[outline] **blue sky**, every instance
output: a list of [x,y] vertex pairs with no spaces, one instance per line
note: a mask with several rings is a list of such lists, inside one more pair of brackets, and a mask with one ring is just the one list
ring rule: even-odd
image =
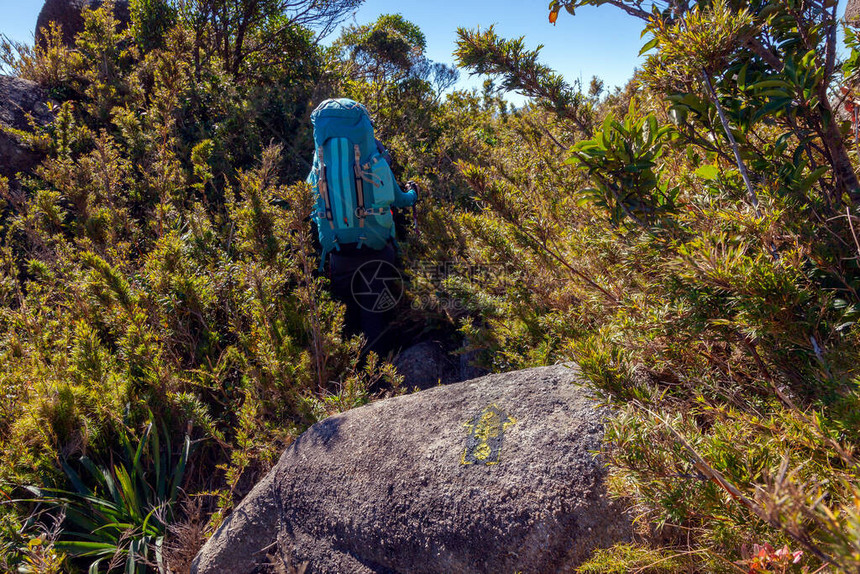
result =
[[[599,76],[608,86],[623,85],[641,61],[637,55],[644,41],[640,40],[641,22],[610,7],[580,9],[574,18],[562,11],[555,27],[548,22],[548,0],[433,0],[427,1],[405,0],[397,3],[386,0],[366,0],[355,16],[355,21],[360,24],[372,21],[382,13],[397,12],[420,27],[427,37],[427,55],[434,61],[453,63],[457,26],[472,28],[479,26],[485,28],[494,24],[499,35],[509,38],[524,36],[526,45],[531,49],[543,43],[542,58],[543,62],[561,73],[570,81],[581,78],[586,87],[593,74]],[[482,78],[469,79],[467,74],[463,74],[461,85],[481,85]]]
[[[637,55],[645,40],[639,39],[643,23],[610,6],[581,8],[574,18],[562,11],[555,27],[548,23],[548,0],[367,0],[349,21],[361,24],[373,21],[382,13],[399,13],[419,26],[426,35],[428,56],[435,61],[453,63],[453,53],[457,26],[470,28],[495,24],[497,32],[504,37],[525,36],[526,45],[531,48],[541,44],[545,46],[541,53],[543,62],[561,73],[570,83],[579,78],[586,85],[594,74],[604,80],[607,88],[623,85],[642,60]],[[36,18],[43,2],[39,0],[0,0],[0,32],[20,41],[32,42]],[[459,85],[464,87],[479,86],[483,81],[479,78],[470,78],[464,73]],[[843,13],[845,0],[840,0],[839,14]]]

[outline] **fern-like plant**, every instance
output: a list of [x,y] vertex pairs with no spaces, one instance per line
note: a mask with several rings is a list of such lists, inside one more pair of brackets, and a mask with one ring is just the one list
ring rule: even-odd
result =
[[65,513],[66,526],[54,547],[59,551],[88,562],[88,573],[93,574],[104,571],[111,572],[121,565],[127,573],[144,572],[153,555],[159,570],[163,569],[161,549],[167,529],[173,518],[173,508],[179,495],[188,459],[192,449],[192,442],[187,432],[177,453],[173,453],[167,431],[163,430],[164,444],[153,422],[149,422],[135,448],[127,433],[121,433],[120,441],[124,448],[124,460],[109,467],[98,464],[85,455],[77,461],[86,474],[78,473],[68,461],[61,464],[73,490],[28,487],[38,497],[32,501],[56,507]]

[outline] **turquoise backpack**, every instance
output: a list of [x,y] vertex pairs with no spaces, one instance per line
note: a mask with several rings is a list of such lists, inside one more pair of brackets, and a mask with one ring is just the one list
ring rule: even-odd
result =
[[341,244],[356,244],[359,248],[382,249],[395,233],[391,207],[410,205],[414,202],[414,193],[402,193],[389,166],[377,146],[369,114],[364,106],[350,99],[341,98],[324,100],[311,115],[314,132],[315,151],[312,169],[307,180],[313,187],[317,202],[313,216],[317,225],[322,248],[321,269],[329,252],[339,249]]

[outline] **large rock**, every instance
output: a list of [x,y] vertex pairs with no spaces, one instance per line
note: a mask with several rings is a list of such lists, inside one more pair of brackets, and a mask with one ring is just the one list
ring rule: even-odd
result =
[[471,361],[474,357],[472,353],[456,354],[445,349],[442,343],[431,340],[426,340],[411,346],[400,352],[392,361],[397,370],[404,378],[403,386],[407,389],[428,389],[441,384],[443,385],[463,381],[486,374],[482,369],[471,365]]
[[17,172],[26,172],[42,160],[43,154],[27,146],[15,132],[9,130],[31,131],[28,115],[39,125],[46,125],[52,121],[53,116],[47,105],[48,97],[45,91],[35,82],[15,77],[0,75],[0,175],[14,177]]
[[192,573],[251,573],[272,554],[289,570],[307,565],[306,573],[525,573],[571,572],[595,550],[631,537],[630,517],[604,493],[602,461],[593,453],[601,444],[604,414],[575,382],[577,368],[554,366],[494,375],[381,401],[327,419],[311,427],[286,450],[275,468],[258,484],[214,534],[194,560]]
[[[37,43],[43,42],[51,21],[57,22],[62,26],[63,42],[67,45],[73,45],[75,35],[83,30],[84,24],[82,13],[84,8],[96,9],[102,5],[102,0],[46,0],[37,18],[35,35]],[[115,0],[114,15],[122,25],[127,25],[130,20],[128,0]]]
[[855,27],[860,26],[860,0],[848,0],[845,8],[844,19],[846,23]]

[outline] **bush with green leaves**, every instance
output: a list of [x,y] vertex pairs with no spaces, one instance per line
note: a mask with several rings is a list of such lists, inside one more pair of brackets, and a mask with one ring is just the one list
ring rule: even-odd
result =
[[[595,553],[582,572],[855,571],[858,566],[858,395],[856,374],[860,278],[856,179],[850,139],[829,91],[836,80],[857,74],[857,33],[847,32],[848,59],[839,63],[834,0],[777,2],[658,2],[563,0],[550,2],[550,20],[588,4],[608,4],[643,20],[648,60],[629,85],[605,96],[597,79],[587,93],[544,66],[523,39],[506,40],[491,29],[459,32],[457,59],[468,69],[493,76],[482,91],[443,93],[456,74],[426,59],[421,30],[398,15],[347,28],[331,50],[315,41],[354,1],[280,3],[209,1],[179,5],[174,26],[155,26],[151,16],[172,3],[137,2],[137,33],[121,30],[107,9],[89,11],[76,49],[61,46],[57,29],[37,48],[4,44],[3,64],[49,88],[58,101],[55,123],[26,137],[48,157],[34,173],[0,185],[0,477],[6,499],[18,497],[12,485],[35,485],[70,510],[58,527],[21,503],[0,505],[0,542],[8,567],[56,571],[68,562],[89,567],[93,557],[63,559],[86,542],[131,564],[158,558],[153,543],[184,518],[153,472],[156,454],[106,464],[122,439],[151,450],[155,427],[163,441],[196,443],[177,492],[213,494],[212,529],[303,428],[322,417],[370,401],[372,385],[398,379],[390,365],[362,355],[360,339],[343,335],[343,313],[319,275],[309,216],[314,202],[304,179],[312,151],[308,117],[318,99],[341,94],[368,103],[400,180],[417,179],[430,200],[418,206],[421,230],[404,245],[409,294],[422,302],[403,318],[422,328],[459,329],[489,368],[499,371],[575,359],[592,389],[615,410],[606,430],[610,488],[639,514],[637,540]],[[101,523],[96,538],[68,546],[74,517]],[[519,90],[534,104],[512,110],[502,91]],[[446,263],[446,273],[433,273],[427,262]]]
[[[842,75],[835,56],[835,2],[744,3],[710,2],[657,3],[651,13],[636,2],[609,2],[642,19],[651,38],[643,50],[655,50],[630,87],[585,107],[561,89],[558,77],[548,73],[522,45],[482,32],[461,32],[458,52],[461,63],[476,71],[503,77],[505,85],[539,100],[496,125],[496,141],[460,167],[478,199],[477,210],[456,216],[465,244],[461,262],[503,260],[512,263],[502,275],[449,277],[438,287],[462,298],[473,310],[463,327],[496,370],[575,359],[590,385],[616,410],[606,434],[611,490],[628,499],[640,516],[641,539],[595,555],[583,572],[659,571],[671,563],[674,571],[855,571],[857,567],[857,379],[856,287],[860,249],[856,240],[855,177],[849,155],[850,144],[826,91]],[[560,9],[605,2],[551,2],[552,22]],[[597,120],[593,130],[578,114],[591,108]]]
[[147,51],[156,48],[162,47],[165,35],[176,24],[177,16],[177,9],[167,0],[130,0],[129,5],[131,20],[131,31],[138,45],[142,50]]
[[[343,307],[328,294],[327,280],[316,273],[318,258],[309,216],[314,204],[309,186],[294,182],[306,173],[314,75],[323,65],[320,48],[312,43],[313,33],[294,23],[277,31],[282,60],[257,62],[266,53],[245,53],[242,66],[262,65],[266,74],[250,74],[251,67],[230,73],[206,43],[197,43],[184,13],[173,26],[159,31],[162,41],[143,51],[128,30],[121,30],[107,6],[84,13],[85,27],[74,50],[50,41],[34,49],[5,53],[17,72],[41,82],[50,82],[59,98],[54,123],[28,137],[48,155],[34,173],[0,182],[0,269],[0,487],[4,499],[19,500],[22,485],[39,489],[53,505],[48,513],[32,514],[34,503],[7,502],[0,507],[0,530],[8,568],[78,566],[99,571],[157,561],[159,540],[172,547],[170,524],[187,520],[177,501],[197,493],[211,493],[213,515],[203,532],[211,532],[302,430],[320,418],[368,402],[372,387],[398,381],[393,368],[375,357],[364,358],[361,339],[343,333]],[[171,458],[186,470],[171,479],[162,455],[187,440],[197,448]],[[64,513],[65,519],[49,537],[39,526]],[[123,442],[140,447],[122,456]]]

